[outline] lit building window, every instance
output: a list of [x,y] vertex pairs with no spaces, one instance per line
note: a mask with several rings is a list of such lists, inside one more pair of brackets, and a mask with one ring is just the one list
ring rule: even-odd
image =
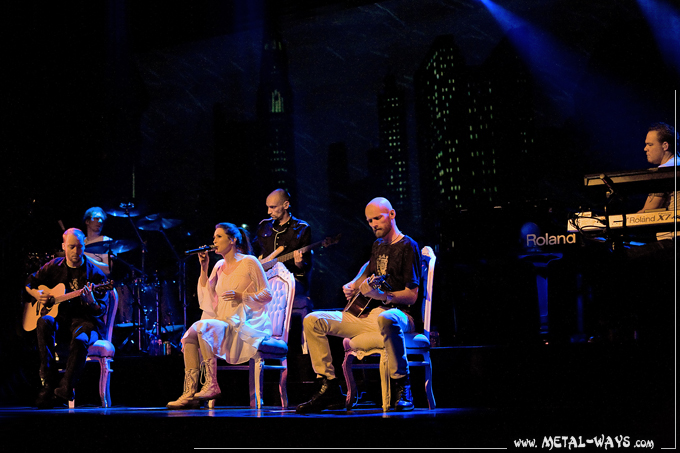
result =
[[271,112],[274,113],[281,113],[284,111],[284,107],[283,98],[278,90],[275,90],[272,94]]

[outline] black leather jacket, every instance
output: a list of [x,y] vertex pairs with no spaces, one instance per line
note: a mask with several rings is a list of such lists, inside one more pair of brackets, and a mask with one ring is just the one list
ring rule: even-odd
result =
[[[279,257],[283,255],[294,251],[311,244],[311,227],[306,222],[291,215],[291,219],[283,225],[279,225],[271,219],[265,219],[260,222],[253,241],[253,249],[256,256],[261,257],[265,257],[270,254],[280,246],[284,247],[283,251],[278,255]],[[294,276],[307,290],[312,266],[312,252],[309,251],[303,254],[304,263],[302,270],[296,266],[293,258],[282,263],[294,274]]]

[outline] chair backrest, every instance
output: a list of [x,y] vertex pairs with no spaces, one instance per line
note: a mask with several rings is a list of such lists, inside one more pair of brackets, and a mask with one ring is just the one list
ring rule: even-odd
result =
[[107,311],[104,317],[105,321],[105,340],[110,341],[112,340],[113,327],[114,327],[117,310],[118,303],[119,299],[117,291],[114,287],[113,289],[109,291],[109,298],[107,306]]
[[431,318],[432,298],[434,274],[436,259],[433,249],[429,246],[422,247],[422,261],[423,265],[422,274],[422,280],[425,284],[422,303],[422,317],[424,328],[424,333],[429,340],[431,324]]
[[270,287],[272,295],[272,300],[265,307],[266,310],[272,322],[273,332],[272,336],[287,343],[290,324],[290,319],[293,306],[293,301],[295,294],[295,282],[293,274],[279,261],[276,265],[267,271],[267,277]]

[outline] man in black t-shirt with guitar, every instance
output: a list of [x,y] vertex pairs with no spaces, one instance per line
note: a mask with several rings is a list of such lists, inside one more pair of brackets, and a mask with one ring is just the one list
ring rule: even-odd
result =
[[315,311],[305,317],[303,325],[313,369],[317,375],[317,390],[310,400],[298,406],[295,412],[303,414],[317,412],[327,409],[342,409],[345,405],[345,398],[336,379],[327,336],[331,335],[346,338],[352,338],[362,333],[375,332],[381,334],[388,357],[390,377],[395,390],[394,409],[400,411],[409,411],[414,409],[410,387],[408,362],[406,356],[404,334],[414,330],[414,321],[408,311],[417,302],[421,273],[420,254],[418,245],[414,240],[400,232],[396,224],[396,212],[386,198],[375,198],[366,206],[365,213],[368,224],[377,238],[373,245],[370,260],[352,281],[343,286],[343,291],[349,302],[344,311]]
[[[106,276],[84,256],[85,236],[81,230],[72,228],[64,231],[62,247],[66,256],[53,259],[27,278],[26,291],[36,300],[32,303],[25,303],[24,328],[28,330],[36,329],[40,361],[39,371],[42,387],[36,403],[39,408],[52,408],[56,404],[55,396],[66,401],[74,400],[74,387],[85,365],[88,348],[97,340],[103,336],[104,318],[108,301],[108,290],[111,285],[105,283]],[[56,342],[70,346],[64,375],[58,386],[54,388],[54,381],[57,376],[55,365],[55,346]]]

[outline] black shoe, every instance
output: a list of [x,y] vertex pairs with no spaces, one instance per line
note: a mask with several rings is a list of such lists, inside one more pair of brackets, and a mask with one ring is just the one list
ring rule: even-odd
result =
[[36,400],[36,405],[38,409],[51,409],[55,407],[54,393],[52,388],[49,386],[45,386],[41,388],[41,389]]
[[310,400],[297,406],[296,411],[297,414],[316,413],[323,411],[325,409],[335,410],[344,409],[346,405],[346,396],[342,393],[340,385],[336,379],[330,380],[326,377],[316,378],[316,384],[318,388],[317,392],[312,396]]
[[394,393],[393,402],[393,406],[396,411],[412,411],[414,408],[409,377],[408,375],[398,379],[392,379]]
[[62,386],[57,388],[54,391],[54,395],[57,397],[63,399],[61,400],[72,401],[74,398],[74,393],[73,389],[69,389],[66,387]]

